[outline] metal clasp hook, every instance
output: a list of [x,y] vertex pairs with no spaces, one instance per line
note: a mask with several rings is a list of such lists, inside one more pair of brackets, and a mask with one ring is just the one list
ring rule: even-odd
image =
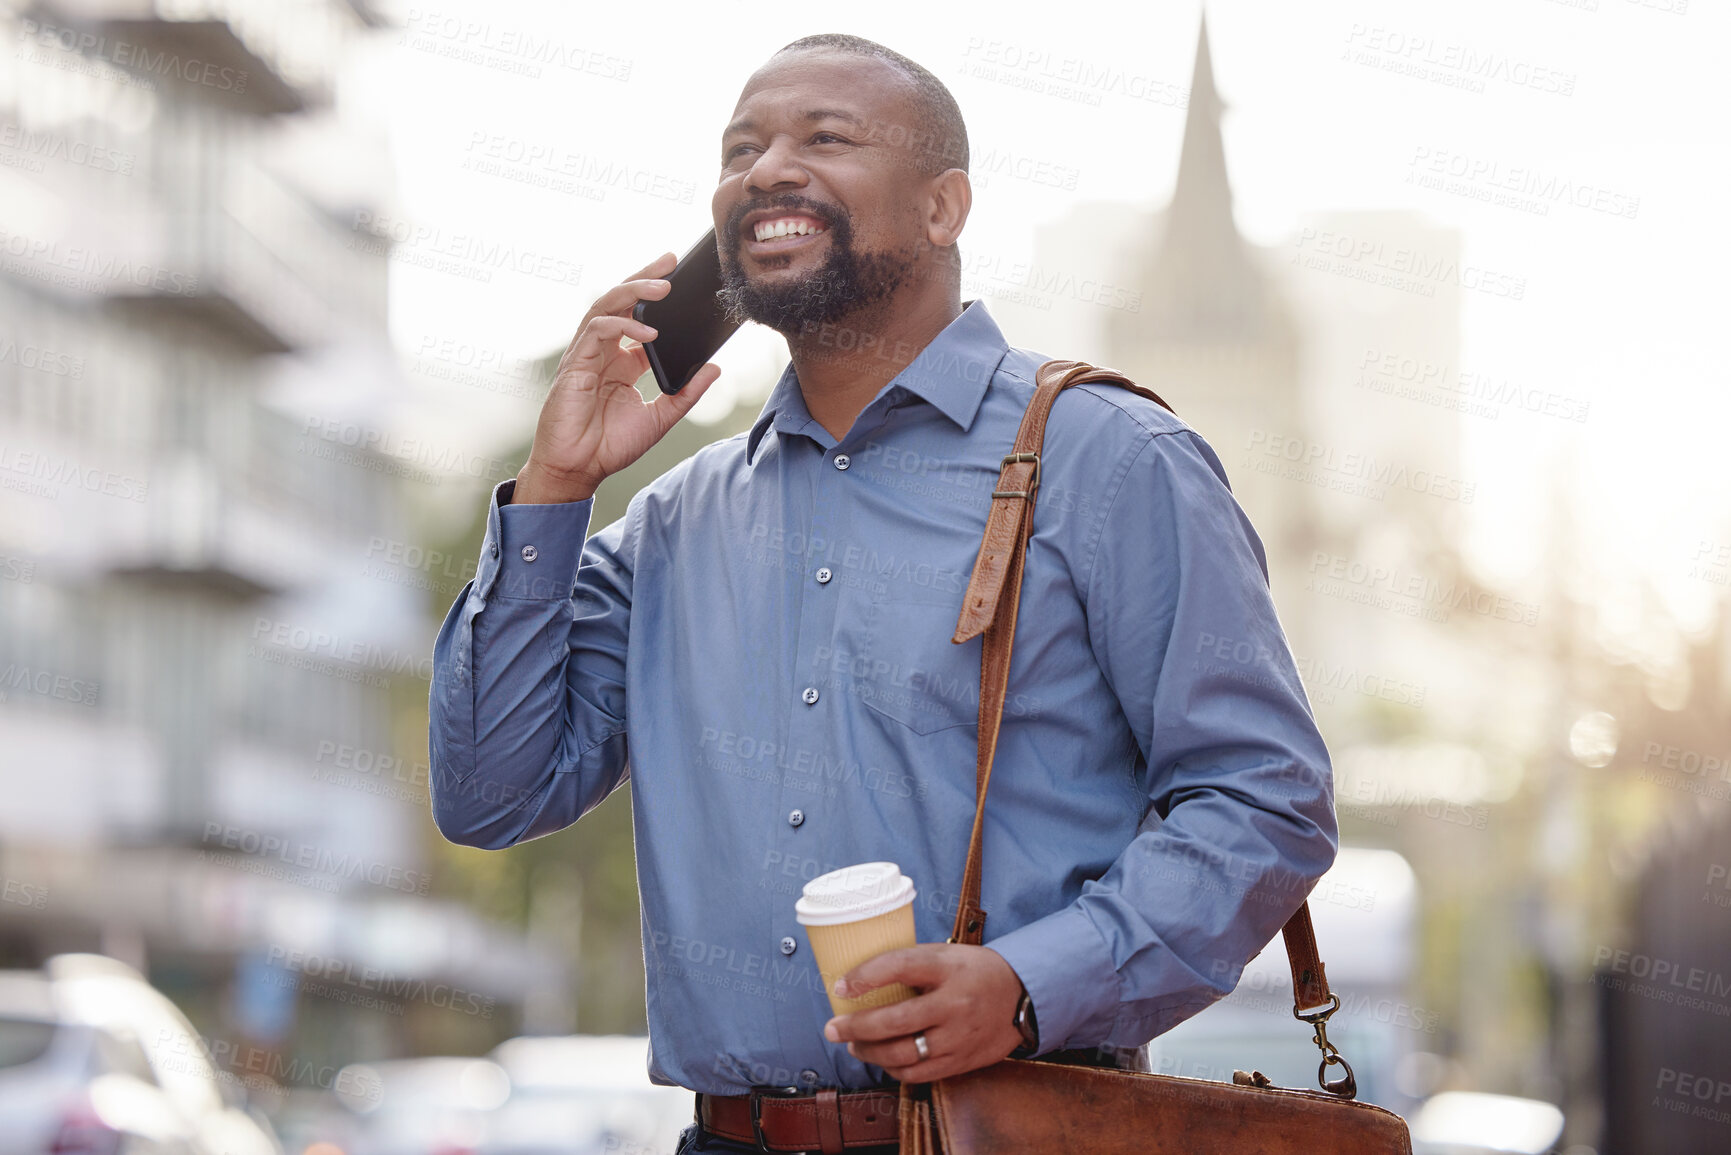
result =
[[[1304,1012],[1294,1009],[1294,1017],[1314,1026],[1313,1040],[1322,1052],[1323,1057],[1318,1070],[1318,1083],[1324,1091],[1347,1100],[1355,1099],[1357,1090],[1355,1077],[1351,1067],[1328,1038],[1326,1032],[1326,1022],[1341,1005],[1338,994],[1330,993],[1330,1003],[1326,1008]],[[1345,1073],[1341,1079],[1331,1081],[1327,1078],[1330,1065],[1341,1065]]]

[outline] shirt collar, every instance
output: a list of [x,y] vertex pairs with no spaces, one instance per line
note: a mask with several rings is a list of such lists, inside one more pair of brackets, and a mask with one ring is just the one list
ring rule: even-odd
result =
[[[995,369],[1009,350],[1001,330],[981,300],[972,300],[912,361],[886,385],[879,395],[898,386],[930,403],[964,431],[970,428]],[[816,421],[810,416],[792,362],[788,363],[748,435],[745,460],[752,465],[757,446],[771,424],[779,434],[801,433]]]

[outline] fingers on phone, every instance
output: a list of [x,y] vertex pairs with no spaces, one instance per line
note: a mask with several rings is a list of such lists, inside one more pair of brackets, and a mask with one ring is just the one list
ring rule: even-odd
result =
[[687,394],[698,395],[719,377],[721,370],[714,362],[707,362],[699,369],[681,391],[681,397]]
[[643,346],[636,343],[625,350],[627,356],[631,358],[636,368],[636,375],[639,379],[652,372],[652,367]]
[[673,272],[673,267],[679,264],[679,259],[671,253],[663,253],[623,281],[621,287],[652,279],[659,279]]
[[590,311],[590,318],[608,315],[626,315],[631,313],[640,300],[659,300],[670,291],[670,283],[663,279],[650,278],[627,281],[608,290],[596,300]]
[[597,317],[589,323],[587,330],[597,341],[613,341],[627,337],[645,343],[653,340],[658,332],[655,328],[628,315],[609,314]]
[[669,250],[657,257],[642,268],[625,279],[629,281],[652,277],[665,276],[677,263],[677,256]]

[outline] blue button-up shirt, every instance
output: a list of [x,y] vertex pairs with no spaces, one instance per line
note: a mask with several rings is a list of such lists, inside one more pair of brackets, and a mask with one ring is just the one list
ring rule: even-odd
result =
[[[455,601],[436,642],[431,698],[431,797],[438,828],[453,842],[496,849],[566,828],[630,778],[644,935],[652,1079],[722,1095],[761,1085],[873,1086],[886,1078],[820,1034],[831,1012],[794,905],[804,881],[850,863],[893,860],[915,881],[918,939],[941,943],[951,931],[973,813],[981,639],[950,643],[1001,465],[1032,395],[1039,354],[1011,348],[982,303],[974,301],[877,394],[839,441],[811,417],[790,364],[751,430],[705,447],[635,494],[623,518],[587,537],[592,503],[511,506],[511,480],[495,492],[477,574]],[[1032,997],[1043,1049],[1138,1045],[1223,996],[1334,859],[1332,772],[1270,597],[1262,548],[1210,447],[1177,417],[1125,389],[1082,384],[1060,394],[1050,414],[984,840],[985,941],[1012,965]]]

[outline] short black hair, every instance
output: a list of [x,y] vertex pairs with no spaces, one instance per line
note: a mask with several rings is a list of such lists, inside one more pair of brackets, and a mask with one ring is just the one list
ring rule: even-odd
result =
[[828,33],[807,36],[785,45],[775,55],[794,51],[828,50],[878,59],[892,66],[906,78],[912,86],[920,123],[912,127],[920,139],[907,142],[915,167],[929,175],[953,168],[968,170],[969,150],[966,128],[959,106],[950,91],[936,75],[907,57],[871,40],[845,33]]

